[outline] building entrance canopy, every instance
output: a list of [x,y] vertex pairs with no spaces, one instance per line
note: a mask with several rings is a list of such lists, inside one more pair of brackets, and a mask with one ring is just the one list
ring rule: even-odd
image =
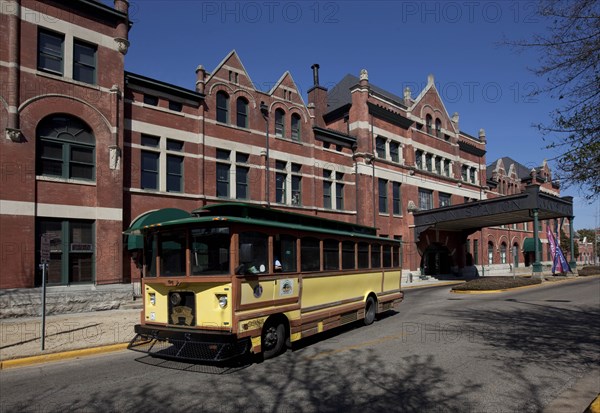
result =
[[[415,241],[419,241],[421,233],[430,229],[441,231],[459,232],[467,236],[485,227],[497,226],[530,221],[534,222],[533,228],[539,228],[538,224],[540,220],[545,220],[566,217],[570,219],[571,257],[573,252],[573,223],[573,198],[569,196],[559,198],[539,191],[540,187],[536,185],[529,185],[523,193],[486,200],[471,202],[459,205],[445,207],[424,211],[414,212],[414,229]],[[542,270],[539,261],[540,244],[537,231],[533,231],[532,248],[535,253],[534,273]]]
[[421,233],[430,228],[448,231],[461,231],[472,233],[485,227],[495,226],[532,221],[537,210],[537,220],[545,220],[564,217],[573,218],[573,202],[570,196],[560,198],[540,192],[538,185],[529,185],[523,193],[480,201],[471,202],[463,204],[424,211],[414,212],[415,232],[415,239],[418,240]]

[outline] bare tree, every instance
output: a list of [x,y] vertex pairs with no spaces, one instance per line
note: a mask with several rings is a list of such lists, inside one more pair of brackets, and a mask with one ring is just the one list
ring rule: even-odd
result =
[[537,48],[541,55],[539,67],[533,69],[534,73],[544,79],[545,85],[534,94],[547,94],[557,101],[557,107],[551,114],[551,124],[537,124],[549,149],[557,150],[559,154],[555,159],[557,168],[555,178],[559,178],[565,186],[577,186],[583,191],[585,198],[591,201],[600,196],[600,0],[540,0],[538,14],[550,24],[547,33],[534,35],[530,40],[509,43],[521,49]]

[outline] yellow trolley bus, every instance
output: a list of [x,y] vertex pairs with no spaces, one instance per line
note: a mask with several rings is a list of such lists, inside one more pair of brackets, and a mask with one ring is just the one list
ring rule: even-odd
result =
[[294,341],[358,320],[371,325],[378,313],[394,308],[403,298],[401,287],[401,241],[376,236],[373,228],[245,204],[228,203],[212,205],[193,211],[190,217],[144,226],[140,231],[144,239],[144,258],[142,288],[143,306],[140,324],[135,326],[136,335],[129,345],[130,349],[158,356],[185,360],[212,361],[227,360],[249,352],[260,354],[267,358],[277,355]]

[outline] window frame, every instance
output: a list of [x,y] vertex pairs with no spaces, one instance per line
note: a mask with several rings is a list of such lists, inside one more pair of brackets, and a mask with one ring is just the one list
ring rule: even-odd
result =
[[238,97],[236,101],[236,126],[242,128],[248,128],[248,119],[249,115],[248,110],[249,104],[248,100],[244,97]]
[[291,139],[295,141],[300,142],[301,140],[301,118],[299,114],[293,113],[291,116]]
[[288,178],[287,169],[287,162],[283,161],[276,160],[275,165],[275,171],[276,169],[275,178],[275,202],[281,204],[287,204],[287,176]]
[[402,216],[402,184],[399,182],[392,182],[392,201],[393,205],[392,210],[393,215]]
[[332,170],[323,169],[323,209],[332,209],[333,206],[332,199],[333,194],[332,193],[333,184],[332,175]]
[[215,119],[218,123],[225,124],[229,124],[229,102],[230,98],[228,94],[224,91],[221,90],[216,92],[215,100],[216,100],[215,106],[216,110]]
[[[40,71],[60,76],[64,76],[65,70],[65,34],[41,28],[40,28],[38,29],[37,44],[37,70]],[[42,37],[45,36],[52,37],[56,40],[60,40],[60,53],[49,53],[53,50],[46,50],[46,48],[42,46]],[[60,62],[60,71],[57,71],[51,68],[47,67],[49,65],[42,65],[43,58],[48,58],[52,60]]]
[[386,138],[381,136],[377,136],[375,139],[375,145],[377,157],[381,159],[386,159],[386,144],[387,140]]
[[390,156],[390,160],[394,162],[399,163],[400,161],[400,143],[399,143],[395,141],[390,141],[389,146]]
[[[73,44],[73,76],[72,76],[74,80],[93,85],[97,85],[97,74],[98,66],[97,62],[98,46],[92,43],[82,40],[78,39],[74,39]],[[76,48],[78,47],[87,48],[92,50],[93,64],[90,64],[76,60]],[[76,68],[78,65],[89,70],[91,69],[92,76],[92,80],[89,82],[80,78],[76,78]]]
[[431,115],[429,114],[426,115],[426,120],[425,124],[426,126],[426,130],[427,134],[432,135],[433,121],[433,119]]
[[452,205],[451,200],[451,194],[443,192],[438,192],[438,198],[439,208],[443,207],[450,206]]
[[275,136],[277,137],[284,138],[285,136],[285,112],[282,108],[277,108],[275,111],[274,121],[275,131]]
[[380,214],[389,214],[388,199],[388,180],[382,178],[378,178],[378,210]]
[[[168,154],[166,156],[166,191],[169,192],[180,193],[184,192],[184,157],[180,155]],[[174,164],[169,162],[178,161],[179,170],[178,172],[170,170],[170,166]],[[176,188],[172,187],[171,183],[169,178],[177,179],[178,182],[175,184]]]
[[[418,188],[419,204],[419,210],[428,210],[433,209],[433,191],[431,190],[426,189],[422,188]],[[427,206],[426,204],[424,208],[424,202],[427,201]]]
[[[79,118],[66,114],[55,114],[44,117],[38,124],[36,128],[36,175],[91,182],[96,182],[96,138],[90,126]],[[73,159],[73,149],[80,149],[89,154],[91,161]],[[60,163],[61,174],[50,173],[44,166],[45,162]],[[86,177],[80,175],[76,176],[73,170],[73,166],[86,166],[90,176]],[[52,146],[62,154],[60,158],[44,155],[44,149]],[[76,138],[84,132],[87,142]],[[48,134],[46,130],[52,130]],[[70,134],[70,138],[65,137]]]
[[[51,261],[50,261],[47,275],[48,285],[83,285],[94,284],[96,280],[96,222],[92,220],[86,220],[59,218],[51,218],[41,217],[36,219],[37,243],[41,243],[40,242],[44,224],[53,224],[61,229],[53,232],[60,232],[60,251],[53,251],[51,246]],[[83,256],[88,254],[89,267],[91,272],[89,280],[79,281],[74,281],[73,267],[76,265],[72,262],[74,258]],[[89,244],[87,243],[77,243],[73,242],[75,237],[74,232],[77,227],[82,225],[87,227],[88,233],[83,235],[90,240],[91,249],[78,250],[73,248],[74,245]],[[54,282],[52,254],[56,254],[60,252],[60,257],[57,261],[61,264],[58,273],[58,282]],[[41,285],[41,273],[38,268],[37,273]],[[38,255],[36,258],[38,264],[40,259]],[[81,262],[78,267],[81,268]]]

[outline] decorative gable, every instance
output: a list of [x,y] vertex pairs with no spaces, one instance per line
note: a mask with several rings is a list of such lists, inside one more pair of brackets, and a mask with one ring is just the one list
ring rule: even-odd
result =
[[297,86],[290,72],[286,71],[268,93],[270,95],[274,98],[276,98],[292,103],[292,104],[305,106],[304,102]]
[[421,119],[427,130],[428,122],[431,122],[430,126],[435,136],[441,127],[441,133],[449,133],[454,134],[458,133],[458,129],[447,111],[439,93],[435,85],[433,75],[429,75],[427,85],[414,101],[410,109],[413,115]]
[[210,83],[215,84],[223,82],[229,84],[231,89],[235,91],[235,84],[242,88],[256,90],[253,83],[236,51],[232,50],[219,64],[207,80],[207,84]]

